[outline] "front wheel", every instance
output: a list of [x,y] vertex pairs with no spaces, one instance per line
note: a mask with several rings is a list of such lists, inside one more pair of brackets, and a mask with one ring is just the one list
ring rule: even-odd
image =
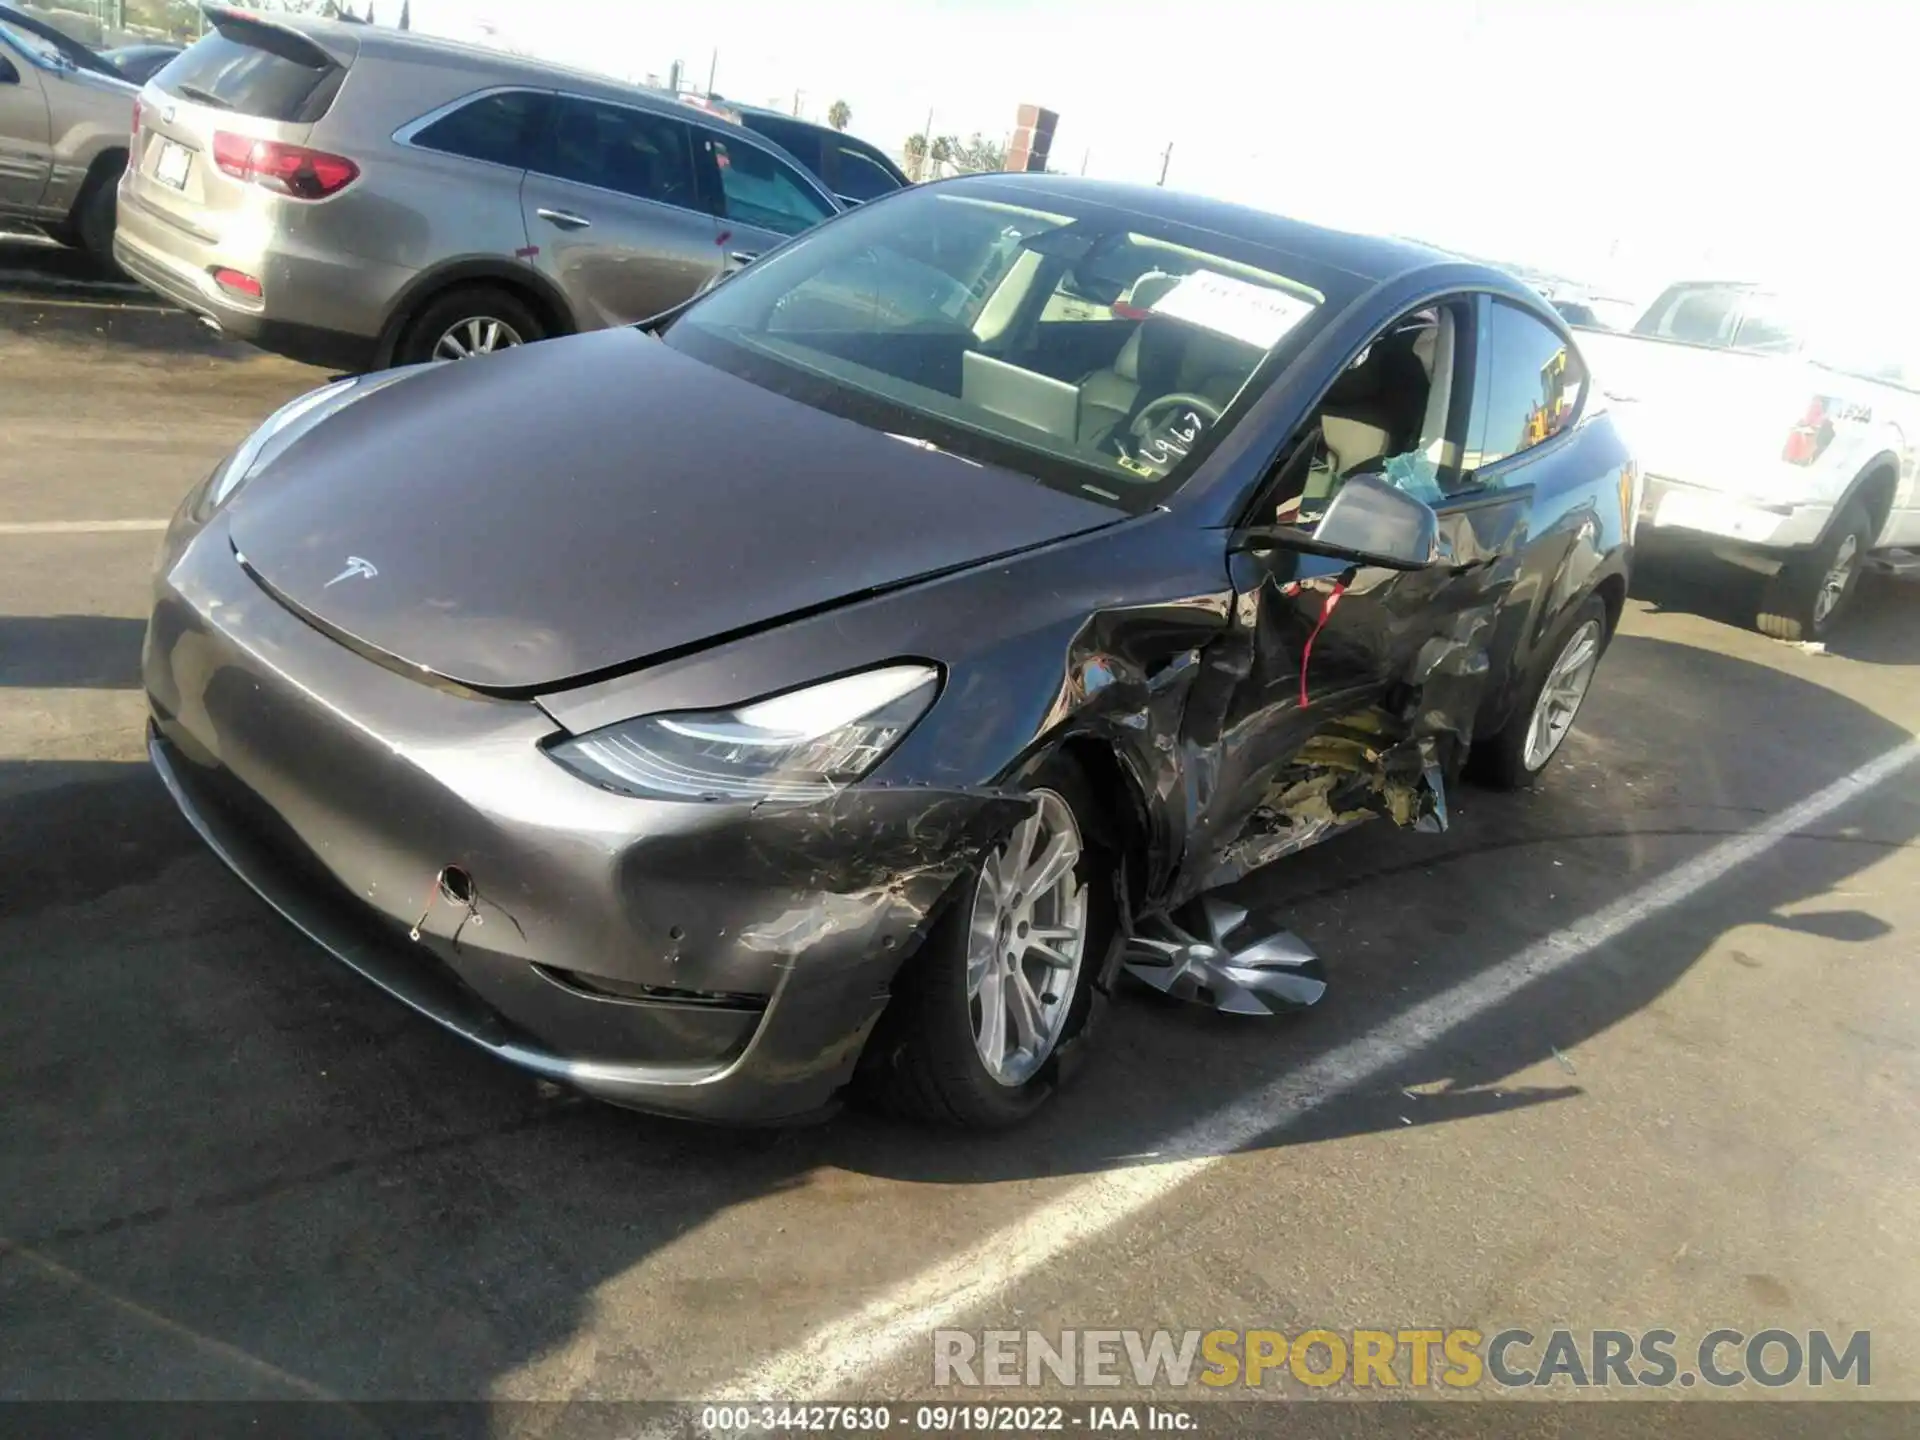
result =
[[88,254],[108,265],[113,266],[113,242],[117,224],[117,195],[122,166],[113,166],[96,172],[76,206],[68,228],[71,235]]
[[1064,1062],[1083,1041],[1096,1000],[1096,984],[1116,923],[1112,868],[1119,860],[1090,842],[1084,822],[1096,813],[1084,775],[1069,762],[1055,759],[1027,787],[1036,809],[985,855],[904,971],[861,1064],[861,1087],[877,1104],[916,1119],[978,1129],[1002,1128],[1030,1116],[1059,1088]]
[[1590,596],[1575,612],[1558,646],[1546,652],[1552,657],[1536,670],[1504,729],[1476,743],[1472,755],[1472,774],[1496,789],[1519,789],[1533,782],[1553,760],[1573,726],[1610,637],[1606,607],[1600,596]]
[[1756,627],[1765,635],[1787,641],[1823,641],[1833,630],[1855,594],[1873,538],[1871,518],[1858,500],[1849,502],[1817,545],[1791,556],[1767,584],[1756,618]]

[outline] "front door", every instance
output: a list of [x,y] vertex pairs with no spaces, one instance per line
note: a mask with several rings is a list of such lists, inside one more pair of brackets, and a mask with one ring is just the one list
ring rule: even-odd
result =
[[682,120],[647,110],[563,95],[558,99],[549,135],[523,181],[522,203],[533,263],[560,287],[585,326],[610,326],[641,321],[683,302],[721,270],[717,219],[704,208],[695,178],[691,128]]
[[1189,741],[1218,756],[1197,801],[1188,857],[1188,878],[1212,888],[1322,835],[1343,817],[1368,809],[1410,824],[1434,812],[1424,778],[1427,759],[1445,762],[1444,745],[1422,750],[1418,736],[1471,728],[1488,676],[1484,657],[1526,533],[1527,497],[1521,490],[1479,493],[1463,482],[1462,449],[1475,409],[1475,304],[1466,300],[1423,307],[1386,325],[1339,378],[1281,455],[1253,521],[1311,528],[1342,483],[1356,475],[1378,475],[1435,507],[1443,559],[1425,570],[1400,571],[1279,550],[1232,556],[1237,619],[1188,708]]
[[24,212],[39,206],[48,182],[51,166],[49,107],[40,76],[31,62],[0,40],[0,207]]

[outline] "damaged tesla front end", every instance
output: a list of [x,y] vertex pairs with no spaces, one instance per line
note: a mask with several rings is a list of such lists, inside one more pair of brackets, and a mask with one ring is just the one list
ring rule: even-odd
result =
[[1213,892],[1270,861],[1370,818],[1444,828],[1447,785],[1470,762],[1498,784],[1530,781],[1564,740],[1624,598],[1635,475],[1555,318],[1500,275],[1424,252],[1152,190],[999,175],[915,188],[823,225],[662,322],[331,386],[284,409],[181,506],[162,552],[144,659],[154,762],[188,819],[242,877],[320,945],[432,1019],[521,1067],[631,1107],[717,1119],[778,1120],[822,1108],[852,1084],[922,1118],[986,1127],[1029,1114],[1071,1070],[1123,968],[1169,993],[1248,1014],[1313,1003],[1327,985],[1318,960],[1269,920]]

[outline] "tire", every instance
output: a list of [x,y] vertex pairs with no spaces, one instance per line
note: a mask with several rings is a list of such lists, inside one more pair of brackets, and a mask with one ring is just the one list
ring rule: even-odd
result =
[[510,291],[497,286],[473,285],[454,288],[432,298],[405,326],[395,347],[394,364],[401,365],[466,357],[443,352],[442,339],[461,331],[454,343],[479,341],[493,333],[488,327],[501,326],[493,350],[481,350],[476,353],[489,353],[546,338],[547,328],[529,305]]
[[[1766,585],[1756,617],[1756,629],[1772,638],[1792,642],[1825,640],[1844,616],[1858,588],[1873,537],[1871,517],[1857,499],[1846,504],[1821,540],[1807,551],[1794,553]],[[1829,589],[1838,575],[1838,591]]]
[[68,222],[67,233],[86,253],[113,267],[113,242],[117,221],[117,192],[124,161],[120,164],[104,167],[90,176]]
[[[1115,932],[1120,855],[1102,844],[1096,834],[1101,811],[1082,770],[1058,756],[1048,762],[1027,782],[1026,790],[1041,797],[1043,818],[1057,803],[1070,816],[1083,848],[1071,873],[1084,904],[1081,948],[1071,993],[1056,997],[1064,1012],[1055,1042],[1030,1072],[1017,1077],[992,1071],[976,1036],[988,987],[984,979],[970,984],[970,956],[976,906],[992,888],[984,873],[1016,843],[1017,830],[957,883],[940,918],[896,981],[893,998],[866,1047],[856,1079],[857,1092],[878,1108],[913,1120],[966,1129],[1000,1129],[1019,1123],[1041,1108],[1079,1065],[1105,999],[1101,974]],[[1005,1069],[1021,1069],[1010,1052]],[[1009,1010],[1002,1031],[1017,1024]],[[1044,852],[1047,838],[1043,829],[1036,850]],[[1055,992],[1034,988],[1042,1001]],[[1031,975],[1038,960],[1022,961]],[[999,971],[997,942],[992,968]]]
[[[1491,788],[1514,791],[1534,783],[1558,755],[1565,737],[1575,723],[1597,665],[1611,637],[1606,606],[1599,594],[1589,596],[1557,632],[1553,644],[1545,649],[1504,729],[1475,743],[1469,763],[1470,777]],[[1585,639],[1596,647],[1563,725],[1542,754],[1530,746],[1537,714],[1550,681],[1559,676],[1564,662]]]

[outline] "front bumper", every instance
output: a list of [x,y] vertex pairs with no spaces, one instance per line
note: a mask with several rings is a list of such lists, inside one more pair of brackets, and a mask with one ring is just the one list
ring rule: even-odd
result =
[[[188,820],[238,875],[327,951],[437,1023],[522,1068],[630,1107],[709,1119],[769,1122],[822,1108],[848,1079],[901,960],[914,949],[955,878],[1028,809],[1017,795],[853,787],[821,805],[762,807],[640,801],[600,791],[550,761],[538,745],[560,729],[536,705],[449,692],[361,657],[321,635],[251,581],[218,519],[206,532],[168,537],[143,662],[153,719],[152,760]],[[452,864],[473,877],[472,910],[436,896],[434,878]]]

